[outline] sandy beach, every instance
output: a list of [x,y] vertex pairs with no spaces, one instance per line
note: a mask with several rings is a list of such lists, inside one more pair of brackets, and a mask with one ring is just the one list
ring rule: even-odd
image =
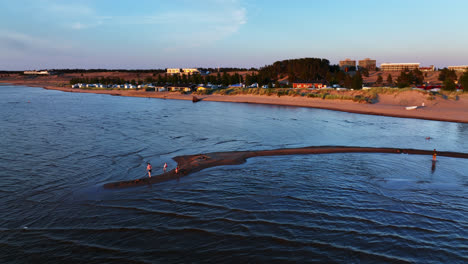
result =
[[[395,94],[379,94],[376,102],[371,104],[354,102],[349,100],[325,100],[318,98],[312,98],[296,96],[283,96],[279,97],[275,95],[270,96],[262,95],[194,95],[202,101],[208,101],[263,104],[317,108],[354,113],[385,116],[454,122],[464,123],[468,123],[468,94],[459,93],[455,98],[446,98],[439,96],[429,99],[428,95],[419,91],[407,91]],[[33,80],[29,81],[21,80],[9,80],[3,82],[15,85],[21,85],[37,87],[68,92],[107,94],[117,96],[144,97],[149,98],[174,99],[181,100],[192,100],[193,95],[189,94],[181,94],[177,92],[151,92],[131,90],[93,90],[75,89],[53,85],[50,82],[46,83],[41,83]],[[418,108],[413,110],[407,110],[406,106],[418,106]]]

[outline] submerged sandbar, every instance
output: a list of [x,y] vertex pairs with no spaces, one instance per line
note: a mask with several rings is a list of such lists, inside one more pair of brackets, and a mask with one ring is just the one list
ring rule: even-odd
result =
[[[433,155],[433,150],[408,149],[394,148],[359,147],[339,146],[309,146],[311,147],[278,149],[272,150],[246,151],[217,152],[202,154],[179,156],[172,158],[177,162],[180,171],[177,174],[174,169],[163,174],[155,175],[149,179],[148,177],[127,181],[122,181],[104,184],[104,188],[119,188],[137,186],[163,182],[180,178],[201,170],[212,167],[226,165],[236,165],[244,163],[248,158],[262,156],[298,155],[313,154],[348,153],[375,153]],[[437,151],[438,156],[461,158],[468,159],[468,153]]]

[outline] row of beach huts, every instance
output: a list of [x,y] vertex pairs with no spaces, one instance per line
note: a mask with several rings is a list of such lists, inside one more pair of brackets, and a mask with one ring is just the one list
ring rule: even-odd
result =
[[[197,85],[191,84],[179,84],[175,85],[171,84],[162,85],[144,84],[137,85],[131,84],[109,84],[109,85],[97,83],[98,84],[92,84],[79,83],[71,85],[71,88],[76,89],[98,88],[109,89],[145,89],[158,92],[173,91],[171,92],[181,91],[185,92],[204,91],[226,88],[257,88],[260,86],[256,83],[246,87],[243,83],[226,86],[210,84],[201,84]],[[269,88],[266,85],[261,88]]]

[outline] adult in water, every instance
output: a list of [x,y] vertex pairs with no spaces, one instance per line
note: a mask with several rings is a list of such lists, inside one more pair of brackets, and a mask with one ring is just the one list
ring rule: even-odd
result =
[[436,161],[436,158],[437,154],[436,149],[434,149],[433,154],[433,161]]
[[152,167],[150,163],[148,161],[147,165],[147,169],[146,167],[148,174],[149,178],[151,178]]

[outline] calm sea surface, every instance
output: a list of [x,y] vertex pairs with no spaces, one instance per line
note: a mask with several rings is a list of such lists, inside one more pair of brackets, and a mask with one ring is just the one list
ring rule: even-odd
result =
[[0,86],[0,263],[104,263],[245,262],[420,263],[468,263],[468,160],[439,157],[434,171],[430,156],[383,154],[334,154],[251,158],[243,165],[215,167],[197,172],[179,180],[148,186],[105,191],[101,185],[110,182],[144,177],[147,160],[153,164],[154,171],[161,172],[165,161],[171,170],[176,164],[170,159],[175,156],[220,151],[253,150],[328,145],[413,148],[468,152],[468,125],[454,123],[362,115],[315,109],[244,104],[168,100],[60,92],[28,87]]

